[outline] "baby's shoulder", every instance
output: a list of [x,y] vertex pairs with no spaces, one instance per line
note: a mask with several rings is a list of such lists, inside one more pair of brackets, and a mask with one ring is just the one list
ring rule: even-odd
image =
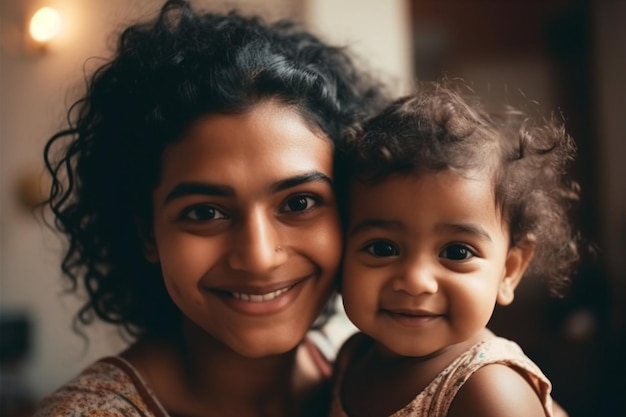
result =
[[546,416],[546,411],[538,394],[523,375],[509,366],[497,363],[484,366],[475,372],[471,376],[459,390],[450,406],[448,417],[465,416],[472,416],[495,417],[505,415],[509,417]]
[[457,385],[457,390],[449,408],[449,417],[461,416],[482,416],[486,417],[506,415],[512,417],[521,416],[551,416],[551,384],[534,362],[528,358],[516,343],[499,337],[494,337],[476,345],[463,355],[453,372],[455,381],[465,381]]

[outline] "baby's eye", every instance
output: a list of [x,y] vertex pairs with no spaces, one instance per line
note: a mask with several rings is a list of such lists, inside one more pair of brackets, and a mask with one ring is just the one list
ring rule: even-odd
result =
[[399,250],[396,246],[389,242],[383,241],[378,241],[371,243],[364,248],[368,253],[376,257],[384,257],[399,256]]
[[455,261],[462,261],[467,260],[475,256],[474,251],[465,245],[461,244],[454,244],[446,247],[440,252],[439,257]]
[[313,197],[309,195],[297,195],[288,199],[283,207],[283,211],[290,212],[300,212],[305,211],[311,208],[317,204],[318,200]]
[[227,216],[219,210],[214,207],[210,205],[197,205],[184,210],[180,217],[183,219],[198,222],[214,220],[226,218]]

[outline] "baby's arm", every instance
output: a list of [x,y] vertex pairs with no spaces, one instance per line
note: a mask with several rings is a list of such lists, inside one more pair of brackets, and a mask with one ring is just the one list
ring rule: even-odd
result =
[[569,417],[568,413],[555,401],[553,401],[553,416],[556,417]]
[[546,413],[540,399],[534,389],[524,377],[513,369],[505,365],[493,364],[484,367],[475,372],[460,389],[453,401],[448,412],[448,417],[470,417],[474,416],[487,417],[545,417],[551,415]]
[[339,351],[336,358],[334,365],[333,375],[336,376],[343,373],[347,367],[353,356],[355,349],[368,337],[363,334],[358,332],[351,336],[344,342]]

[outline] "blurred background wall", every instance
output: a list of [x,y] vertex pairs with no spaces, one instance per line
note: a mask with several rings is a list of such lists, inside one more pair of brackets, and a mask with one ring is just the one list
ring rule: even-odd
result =
[[[583,190],[582,206],[576,217],[586,236],[599,245],[598,260],[586,259],[569,292],[561,299],[550,298],[541,283],[524,282],[512,307],[497,310],[490,327],[518,342],[554,382],[554,396],[572,416],[626,416],[626,366],[621,356],[626,349],[626,187],[621,181],[626,175],[626,81],[626,1],[622,0],[262,0],[218,1],[194,0],[196,7],[223,10],[235,6],[247,13],[258,13],[271,20],[291,16],[329,41],[350,47],[368,67],[382,76],[397,95],[410,90],[415,79],[433,79],[443,74],[466,79],[477,91],[497,100],[520,104],[536,101],[543,110],[563,113],[567,128],[578,143],[580,155],[574,170]],[[32,219],[28,206],[38,199],[46,183],[42,173],[42,147],[49,135],[62,126],[66,110],[79,93],[85,72],[90,73],[112,49],[111,34],[136,18],[154,16],[162,2],[155,0],[0,0],[0,383],[0,391],[35,402],[98,357],[115,352],[126,346],[114,329],[104,325],[94,326],[82,338],[72,331],[72,319],[81,301],[62,295],[63,283],[59,270],[62,242],[51,232]],[[42,51],[25,36],[29,17],[41,6],[56,6],[64,21],[63,32]]]

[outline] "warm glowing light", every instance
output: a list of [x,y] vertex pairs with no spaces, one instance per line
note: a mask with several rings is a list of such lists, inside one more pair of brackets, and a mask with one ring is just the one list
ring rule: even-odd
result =
[[49,7],[43,7],[36,12],[31,19],[29,28],[32,38],[36,41],[44,43],[49,41],[56,37],[61,31],[62,23],[60,14],[53,8]]

